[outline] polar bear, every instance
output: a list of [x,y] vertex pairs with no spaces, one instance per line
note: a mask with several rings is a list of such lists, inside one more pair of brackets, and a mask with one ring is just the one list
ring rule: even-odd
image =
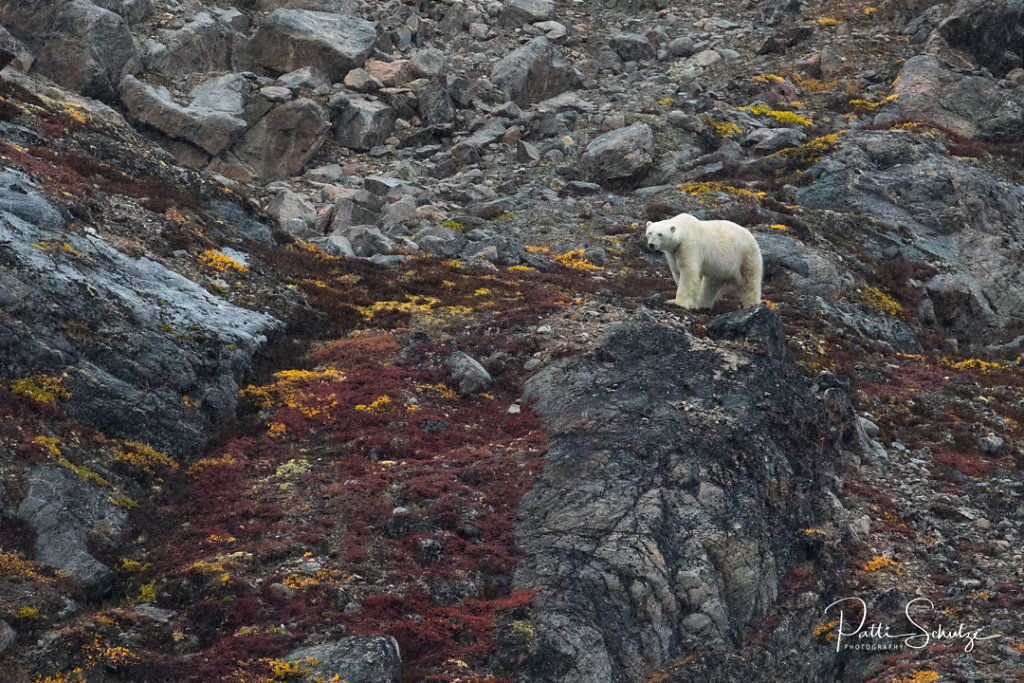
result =
[[687,309],[711,307],[724,288],[737,289],[743,307],[752,307],[761,301],[762,256],[755,238],[746,228],[727,220],[701,220],[685,212],[669,219],[646,224],[646,239],[650,250],[664,252],[677,287],[676,298],[671,302]]

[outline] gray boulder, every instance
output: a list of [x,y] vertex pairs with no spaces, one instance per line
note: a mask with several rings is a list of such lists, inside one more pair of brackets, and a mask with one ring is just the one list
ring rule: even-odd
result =
[[68,468],[45,464],[33,467],[26,476],[27,492],[16,513],[37,533],[34,559],[53,566],[71,575],[81,586],[91,600],[105,597],[112,592],[116,579],[115,572],[95,559],[87,550],[87,541],[105,548],[113,547],[125,539],[128,531],[128,517],[126,512],[117,508],[108,501],[109,493],[86,483]]
[[1024,139],[1024,89],[1017,87],[1005,87],[993,79],[979,75],[964,75],[947,68],[934,55],[919,55],[907,60],[900,73],[900,77],[892,91],[899,97],[883,107],[875,117],[875,123],[885,123],[910,119],[935,123],[963,136],[988,141],[1015,141]]
[[584,176],[600,184],[619,183],[633,181],[642,175],[653,164],[655,147],[653,132],[646,123],[637,123],[630,126],[610,131],[595,138],[590,142],[579,160],[580,169]]
[[207,12],[201,12],[192,20],[179,29],[168,33],[163,37],[164,49],[154,54],[149,61],[149,67],[165,74],[175,76],[214,71],[231,71],[235,66],[235,53],[244,45],[245,37],[229,25],[222,22]]
[[455,351],[448,358],[446,362],[454,378],[460,380],[459,392],[464,395],[484,391],[492,384],[492,378],[485,368],[476,360],[464,352]]
[[289,190],[282,190],[276,194],[266,207],[266,213],[276,219],[281,227],[293,235],[304,238],[316,235],[312,228],[317,218],[317,210],[309,200],[304,196]]
[[1024,35],[1021,31],[1020,23],[1024,13],[1024,3],[1019,0],[1003,0],[995,3],[990,0],[958,0],[936,31],[950,47],[964,51],[999,78],[1014,68],[1020,66],[1020,55],[1024,54]]
[[174,102],[169,91],[163,86],[151,86],[128,74],[121,83],[122,100],[133,122],[153,127],[169,137],[190,142],[212,156],[219,154],[239,139],[247,126],[245,120],[227,111],[192,105],[185,107]]
[[725,316],[716,335],[738,341],[727,348],[691,337],[685,331],[638,319],[611,326],[592,353],[557,362],[530,378],[523,392],[546,422],[552,439],[545,468],[521,502],[516,532],[524,558],[515,570],[514,589],[537,589],[529,617],[534,636],[512,656],[524,658],[523,681],[637,681],[693,650],[736,651],[745,645],[748,633],[769,613],[799,552],[801,530],[814,525],[824,515],[824,462],[835,452],[822,406],[788,356],[781,320],[760,306]]
[[307,98],[298,98],[275,107],[246,132],[243,138],[233,149],[240,160],[249,166],[258,177],[265,180],[279,180],[299,173],[306,163],[320,148],[330,127],[328,117],[319,103]]
[[610,40],[610,48],[624,61],[646,61],[654,59],[656,55],[656,51],[653,45],[641,34],[627,32],[614,35]]
[[355,226],[362,225],[373,225],[379,217],[382,206],[382,201],[367,190],[357,189],[347,189],[342,191],[335,204],[332,215],[331,226],[331,232],[342,233]]
[[497,62],[492,69],[490,80],[504,91],[506,98],[513,101],[522,108],[568,91],[580,88],[583,80],[577,71],[548,39],[541,36],[512,52]]
[[311,660],[317,663],[308,667],[310,671],[302,679],[307,683],[317,680],[332,680],[338,683],[398,683],[401,677],[401,655],[397,641],[392,636],[372,635],[356,635],[320,645],[301,648],[287,655],[284,660],[291,662],[301,662]]
[[[44,42],[32,66],[32,72],[45,76],[69,90],[110,103],[116,102],[118,85],[123,75],[136,72],[142,65],[129,28],[122,17],[85,0],[71,0],[65,3],[53,3],[30,0],[0,15],[0,21]],[[7,22],[7,16],[13,16],[14,22]]]
[[397,117],[396,111],[385,102],[367,99],[353,93],[340,93],[331,99],[331,108],[334,113],[334,129],[337,140],[341,144],[354,150],[368,150],[383,143],[393,132]]
[[526,24],[532,24],[553,19],[555,6],[554,0],[504,0],[499,19],[502,26],[517,27]]
[[444,52],[436,48],[427,48],[418,50],[411,55],[408,61],[408,68],[412,75],[417,78],[433,78],[441,75],[447,67],[447,57]]
[[287,73],[304,66],[314,66],[320,69],[333,81],[341,81],[349,70],[362,66],[370,54],[377,37],[377,31],[374,24],[358,17],[306,10],[276,9],[263,20],[252,39],[250,50],[256,62],[263,67],[282,73]]
[[[115,249],[93,231],[68,231],[64,216],[25,175],[11,170],[0,170],[0,295],[0,352],[7,376],[19,377],[40,373],[63,376],[70,398],[60,400],[61,407],[72,417],[112,438],[142,441],[173,456],[194,456],[204,447],[206,429],[233,416],[241,382],[251,366],[252,357],[282,324],[270,315],[235,306],[149,258],[129,256]],[[67,245],[82,256],[58,258],[31,245],[51,241]],[[68,320],[79,321],[95,333],[84,343],[68,336],[63,325]],[[198,404],[185,405],[184,396],[192,397]]]

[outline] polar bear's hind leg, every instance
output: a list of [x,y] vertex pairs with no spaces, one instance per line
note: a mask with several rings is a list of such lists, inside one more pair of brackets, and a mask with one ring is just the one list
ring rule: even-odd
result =
[[742,307],[746,308],[756,306],[761,300],[762,272],[762,260],[759,250],[755,249],[752,253],[748,252],[744,256],[741,266],[741,286],[740,297]]

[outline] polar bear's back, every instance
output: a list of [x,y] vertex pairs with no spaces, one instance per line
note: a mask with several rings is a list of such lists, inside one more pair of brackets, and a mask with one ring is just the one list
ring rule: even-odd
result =
[[749,230],[731,221],[725,220],[701,220],[687,214],[682,214],[673,219],[681,229],[680,241],[683,248],[695,249],[701,256],[702,268],[704,274],[731,280],[739,280],[741,276],[740,268],[747,258],[760,260],[760,250],[756,240]]

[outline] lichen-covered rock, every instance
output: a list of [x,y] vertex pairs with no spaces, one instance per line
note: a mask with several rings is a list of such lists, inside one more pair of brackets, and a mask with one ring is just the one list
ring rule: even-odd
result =
[[788,357],[780,321],[762,307],[738,312],[715,326],[737,343],[713,344],[667,326],[637,319],[612,326],[592,353],[553,364],[529,380],[523,393],[546,420],[552,441],[544,471],[519,506],[518,533],[525,557],[516,570],[514,587],[537,589],[531,609],[532,638],[526,648],[525,681],[635,681],[694,650],[736,650],[771,608],[795,554],[794,533],[820,519],[823,513],[822,483],[829,451],[823,408]]
[[314,66],[320,69],[333,81],[341,81],[349,70],[362,66],[370,54],[378,33],[374,24],[358,17],[298,9],[276,9],[264,19],[252,39],[250,50],[258,64],[281,73],[289,72],[304,66]]
[[989,77],[972,73],[966,75],[948,68],[935,56],[926,54],[914,56],[905,63],[891,93],[898,97],[880,109],[875,119],[875,123],[887,123],[906,120],[919,120],[938,124],[966,137],[989,141],[1016,141],[1024,138],[1024,90],[1018,87],[1009,87]]
[[[68,231],[64,216],[23,173],[4,169],[0,173],[0,257],[5,265],[0,272],[0,372],[9,379],[44,373],[61,377],[70,396],[59,401],[69,415],[109,436],[146,442],[175,456],[194,456],[202,449],[210,424],[220,424],[234,414],[240,384],[256,352],[281,324],[270,315],[238,307],[210,293],[197,284],[144,256],[129,256],[114,248],[93,231]],[[50,242],[64,245],[79,256],[62,258],[33,246]],[[69,322],[92,330],[85,344],[65,332]]]
[[978,309],[973,324],[1005,326],[1024,319],[1024,273],[1019,266],[1024,258],[1024,188],[999,178],[987,170],[944,153],[936,142],[895,131],[845,133],[839,137],[836,149],[805,172],[808,184],[797,192],[797,201],[803,206],[844,212],[872,218],[882,229],[864,229],[859,237],[870,255],[880,259],[900,255],[910,261],[937,260],[965,279],[968,289],[982,293],[990,314]]

